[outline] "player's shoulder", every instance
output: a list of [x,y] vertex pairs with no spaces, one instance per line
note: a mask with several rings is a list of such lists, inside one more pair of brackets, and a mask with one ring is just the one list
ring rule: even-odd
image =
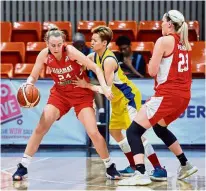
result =
[[93,52],[87,55],[87,57],[93,61],[94,61],[95,53],[96,52]]
[[175,38],[171,35],[166,35],[168,36],[163,36],[159,38],[158,38],[157,42],[160,42],[164,44],[162,45],[169,44],[175,41]]
[[39,54],[38,56],[42,58],[48,57],[47,56],[49,52],[49,50],[46,46],[46,48],[42,49]]
[[157,39],[156,44],[155,42],[155,47],[162,48],[162,49],[166,49],[172,45],[174,44],[175,40],[173,36],[169,35],[170,36],[163,36]]
[[109,63],[113,62],[117,63],[117,61],[116,57],[111,55],[112,56],[109,56],[105,57],[104,62],[104,63],[107,62],[105,63],[109,62]]

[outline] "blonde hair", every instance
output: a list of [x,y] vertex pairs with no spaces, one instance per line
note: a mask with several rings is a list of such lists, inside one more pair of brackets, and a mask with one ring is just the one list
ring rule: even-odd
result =
[[63,31],[60,30],[56,25],[52,24],[51,23],[48,27],[48,31],[46,33],[44,37],[44,41],[48,42],[50,37],[53,36],[57,37],[61,36],[63,39],[64,42],[66,40],[66,36]]
[[112,31],[109,27],[103,26],[101,26],[101,25],[97,27],[92,29],[92,31],[91,31],[93,34],[96,33],[99,35],[102,41],[106,40],[107,41],[107,45],[109,44],[113,37],[113,33]]
[[170,11],[164,14],[164,17],[168,20],[166,21],[171,21],[174,26],[176,33],[180,35],[180,40],[185,46],[187,50],[191,50],[191,47],[189,43],[188,36],[188,26],[182,13],[176,10],[170,10]]

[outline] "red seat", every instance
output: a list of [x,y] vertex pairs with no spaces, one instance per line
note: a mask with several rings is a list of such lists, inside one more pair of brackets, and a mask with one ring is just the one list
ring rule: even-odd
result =
[[83,34],[84,34],[85,37],[85,41],[91,41],[91,35],[92,37],[91,29],[96,27],[100,25],[106,26],[106,22],[104,21],[79,21],[77,27],[77,31]]
[[[14,78],[28,78],[28,77],[31,73],[34,66],[34,63],[19,63],[17,64],[16,64],[14,72]],[[40,78],[44,78],[44,68],[43,68],[40,74]]]
[[135,41],[137,36],[137,25],[136,21],[110,21],[108,25],[108,27],[110,27],[112,29],[113,33],[113,37],[112,41],[116,41],[117,37],[122,35],[127,36],[129,37],[131,41]]
[[25,46],[23,42],[4,42],[2,43],[1,44],[1,63],[11,63],[15,65],[15,64],[20,62],[24,62],[25,58]]
[[44,39],[45,35],[45,34],[48,30],[50,25],[54,24],[55,25],[66,34],[66,41],[72,41],[72,26],[71,22],[67,21],[54,21],[56,22],[50,21],[46,21],[48,22],[43,22],[42,36],[42,40]]
[[189,32],[188,37],[189,35],[189,41],[199,41],[199,37],[200,33],[199,29],[200,31],[199,26],[199,22],[197,21],[187,21]]
[[1,42],[10,42],[11,40],[12,25],[11,22],[0,22],[1,32]]
[[86,46],[90,48],[91,48],[91,42],[85,42]]
[[110,42],[107,47],[112,51],[115,52],[119,52],[119,48],[116,44],[115,42]]
[[28,42],[26,48],[26,55],[25,62],[28,63],[35,63],[37,56],[41,50],[42,50],[47,47],[45,42]]
[[153,42],[155,43],[158,38],[162,36],[162,26],[161,28],[162,21],[140,21],[138,31],[137,37],[137,41],[149,42]]
[[11,63],[1,63],[1,78],[13,78],[14,68],[13,64]]
[[24,42],[26,44],[28,42],[37,42],[41,40],[41,23],[39,22],[15,22],[13,23],[12,36],[12,41],[15,42]]
[[195,41],[197,42],[192,42],[190,43],[192,48],[191,62],[192,64],[192,72],[193,76],[202,77],[206,76],[205,75],[205,60],[206,50],[205,41]]
[[131,48],[133,52],[138,52],[142,55],[144,59],[146,64],[148,64],[151,57],[152,57],[152,53],[154,48],[154,43],[152,42],[132,42],[131,44]]

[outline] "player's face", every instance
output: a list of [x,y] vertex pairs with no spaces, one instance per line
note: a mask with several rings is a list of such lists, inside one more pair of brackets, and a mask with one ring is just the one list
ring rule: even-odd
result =
[[131,48],[130,45],[123,45],[119,46],[119,48],[120,52],[124,55],[122,56],[128,57],[126,56],[130,56],[131,52]]
[[63,38],[61,36],[55,37],[56,36],[51,36],[48,41],[48,43],[47,41],[48,47],[51,52],[55,57],[61,55],[62,51],[62,46],[64,45]]
[[168,34],[169,30],[169,23],[165,17],[163,17],[162,22],[162,35],[165,36]]
[[96,51],[101,50],[101,49],[106,47],[106,41],[102,41],[100,37],[97,33],[95,33],[92,35],[91,44],[91,49],[92,47],[93,51]]

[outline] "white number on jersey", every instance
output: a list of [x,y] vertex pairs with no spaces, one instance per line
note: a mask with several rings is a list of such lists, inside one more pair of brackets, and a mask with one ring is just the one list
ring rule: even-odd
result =
[[64,81],[64,79],[71,78],[70,74],[68,72],[65,78],[64,75],[58,75],[59,81]]
[[188,71],[188,54],[185,54],[185,55],[181,53],[179,55],[179,59],[180,59],[178,63],[178,72],[181,72]]

